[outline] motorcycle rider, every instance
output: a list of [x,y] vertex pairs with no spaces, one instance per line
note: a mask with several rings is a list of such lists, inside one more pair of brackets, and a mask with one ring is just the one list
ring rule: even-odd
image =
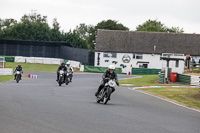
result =
[[59,71],[62,70],[64,71],[64,82],[65,80],[67,70],[65,66],[65,63],[60,63],[62,64],[58,67],[57,74],[57,80],[56,81],[60,80],[59,79]]
[[[95,96],[98,96],[99,92],[103,89],[105,85],[108,81],[106,78],[115,79],[117,85],[119,86],[119,82],[118,81],[117,75],[114,70],[115,70],[115,66],[114,65],[110,65],[108,70],[105,71],[102,77],[102,82],[99,87],[96,93],[95,92]],[[116,90],[115,89],[114,87],[112,93]]]
[[70,82],[72,82],[73,73],[74,69],[73,71],[73,67],[70,66],[70,62],[67,62],[66,65],[67,72],[71,73],[70,74]]
[[21,74],[20,73],[20,81],[21,79],[21,75],[23,73],[23,70],[20,64],[19,63],[14,72],[15,73],[15,77],[14,80],[16,80],[16,75],[17,77],[16,71],[20,71]]

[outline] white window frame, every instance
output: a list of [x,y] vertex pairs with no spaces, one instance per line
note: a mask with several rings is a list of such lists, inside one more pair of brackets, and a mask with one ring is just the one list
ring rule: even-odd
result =
[[[117,58],[117,54],[118,53],[112,53],[104,52],[103,55],[104,58]],[[105,57],[106,53],[108,56]],[[112,56],[115,55],[116,55],[116,56]]]
[[[143,54],[133,54],[133,59],[142,60],[143,59]],[[137,59],[138,56],[142,57],[141,59]]]

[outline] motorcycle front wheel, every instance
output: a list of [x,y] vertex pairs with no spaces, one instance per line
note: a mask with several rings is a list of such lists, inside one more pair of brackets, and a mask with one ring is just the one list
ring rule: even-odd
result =
[[19,83],[19,78],[20,78],[18,74],[16,78],[16,83]]
[[59,86],[63,85],[62,84],[62,77],[60,77],[58,81]]
[[68,77],[66,77],[66,81],[65,82],[67,86],[69,83]]

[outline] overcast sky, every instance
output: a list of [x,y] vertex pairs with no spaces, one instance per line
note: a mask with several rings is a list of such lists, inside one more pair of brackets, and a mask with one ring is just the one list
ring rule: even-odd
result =
[[3,19],[9,18],[13,18],[19,21],[21,17],[25,14],[30,14],[32,10],[36,10],[40,14],[48,17],[48,24],[52,25],[53,18],[57,18],[57,20],[60,24],[62,30],[67,31],[74,28],[81,23],[96,25],[100,21],[109,19],[116,20],[126,26],[131,30],[135,30],[138,25],[143,23],[149,19],[161,21],[163,23],[168,27],[177,26],[184,29],[185,33],[196,33],[200,34],[200,0],[0,0],[0,18]]

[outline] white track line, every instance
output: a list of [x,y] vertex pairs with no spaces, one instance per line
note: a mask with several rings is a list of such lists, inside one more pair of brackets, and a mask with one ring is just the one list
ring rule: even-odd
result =
[[149,94],[149,93],[142,91],[136,89],[138,88],[132,88],[128,87],[129,90],[133,90],[147,95],[157,98],[162,100],[173,104],[181,107],[195,111],[200,113],[200,110],[195,109],[182,105],[172,101],[162,98],[158,96],[152,95],[154,94]]

